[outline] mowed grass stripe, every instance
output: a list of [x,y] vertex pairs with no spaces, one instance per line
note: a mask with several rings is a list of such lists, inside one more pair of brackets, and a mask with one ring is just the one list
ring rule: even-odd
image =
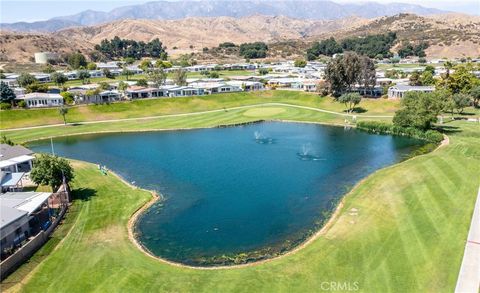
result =
[[[74,183],[75,188],[85,188],[98,191],[86,201],[77,200],[73,206],[83,210],[69,237],[45,261],[23,287],[24,292],[57,292],[59,288],[67,292],[100,292],[111,291],[134,292],[158,291],[181,292],[221,292],[234,291],[257,292],[306,292],[319,291],[322,283],[332,281],[360,282],[360,290],[366,292],[451,292],[454,287],[462,255],[478,181],[468,179],[480,177],[480,158],[475,157],[480,147],[470,135],[480,131],[460,122],[451,124],[467,131],[452,134],[451,144],[443,149],[377,172],[363,182],[344,199],[345,203],[339,217],[325,234],[297,253],[267,263],[239,269],[208,271],[201,271],[174,267],[156,261],[144,255],[128,240],[125,227],[131,213],[150,198],[147,192],[139,190],[132,190],[112,176],[102,176],[94,165],[80,164],[76,168],[82,179]],[[453,203],[446,217],[436,203],[446,194]],[[231,116],[219,114],[213,121],[236,121],[245,119],[235,113]],[[352,208],[358,208],[358,216],[349,215]],[[444,165],[454,164],[451,171],[445,172]],[[438,182],[446,176],[451,176],[451,181]],[[461,159],[464,152],[472,156]],[[462,188],[453,188],[454,184],[462,184]],[[58,273],[58,267],[62,268],[61,278]],[[448,219],[451,225],[444,225]],[[442,156],[443,161],[435,159]]]

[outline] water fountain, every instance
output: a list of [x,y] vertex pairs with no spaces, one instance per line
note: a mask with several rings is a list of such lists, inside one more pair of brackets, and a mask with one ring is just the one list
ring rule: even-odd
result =
[[275,140],[272,138],[266,136],[260,132],[259,131],[255,131],[254,133],[255,141],[259,144],[271,144],[275,143]]
[[308,161],[320,161],[327,160],[320,157],[314,152],[311,144],[309,143],[305,144],[303,144],[302,147],[301,151],[297,153],[297,156],[301,159],[299,160]]

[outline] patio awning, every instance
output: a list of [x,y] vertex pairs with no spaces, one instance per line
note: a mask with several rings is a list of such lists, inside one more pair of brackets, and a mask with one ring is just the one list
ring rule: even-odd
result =
[[18,185],[25,173],[21,172],[17,173],[6,173],[4,177],[2,178],[1,183],[1,187],[14,187]]
[[18,157],[17,157],[2,161],[0,161],[0,168],[3,168],[26,162],[30,161],[35,159],[35,157],[30,155],[22,155]]

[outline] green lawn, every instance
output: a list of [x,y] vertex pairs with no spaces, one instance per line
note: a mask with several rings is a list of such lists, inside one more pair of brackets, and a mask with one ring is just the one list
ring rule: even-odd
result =
[[[102,176],[95,165],[75,161],[76,178],[73,186],[76,199],[65,221],[54,234],[51,240],[23,266],[2,283],[2,292],[139,292],[163,291],[172,292],[227,292],[231,291],[254,292],[319,292],[328,281],[355,284],[364,292],[452,292],[455,285],[479,183],[480,173],[480,126],[470,122],[456,121],[446,124],[451,144],[436,151],[381,170],[371,175],[346,196],[338,217],[334,219],[329,229],[317,239],[298,252],[266,263],[235,269],[211,270],[197,270],[172,266],[147,257],[134,246],[128,238],[126,225],[131,215],[151,198],[148,192],[130,188],[112,175]],[[193,98],[146,100],[108,105],[77,107],[72,109],[69,118],[75,117],[81,121],[139,117],[220,109],[216,112],[172,117],[159,117],[151,119],[48,127],[26,130],[1,132],[18,143],[53,136],[104,131],[130,131],[206,127],[260,120],[287,120],[335,124],[344,124],[343,106],[330,99],[302,92],[269,91],[258,93],[242,93]],[[50,110],[2,111],[2,128],[5,113],[18,124],[30,125],[44,124]],[[367,111],[357,119],[374,119],[363,115],[391,115],[398,106],[398,101],[380,100],[364,100],[360,106]],[[328,113],[284,105],[264,104],[273,102],[314,107],[340,113]],[[9,113],[38,112],[32,116],[17,116]],[[253,105],[247,108],[222,110],[226,108]],[[358,215],[349,214],[352,208],[358,209]],[[391,118],[376,117],[387,121]]]
[[[147,191],[131,189],[112,175],[103,176],[93,164],[75,162],[76,176],[74,187],[76,199],[64,225],[54,234],[54,239],[36,254],[32,261],[42,260],[41,264],[29,263],[1,284],[12,291],[33,292],[206,292],[319,292],[326,286],[324,282],[358,283],[361,292],[453,292],[479,183],[480,167],[480,127],[472,123],[456,121],[449,124],[450,144],[432,153],[418,157],[379,171],[370,176],[345,197],[340,213],[326,232],[302,250],[288,256],[265,263],[237,269],[209,270],[198,270],[171,266],[145,256],[128,240],[126,224],[133,212],[152,198]],[[213,123],[222,124],[229,114],[211,117]],[[275,110],[267,109],[267,115],[285,115]],[[358,215],[350,214],[353,208],[358,209]]]
[[[72,107],[67,116],[68,122],[78,122],[142,117],[151,116],[195,112],[249,105],[278,102],[314,107],[337,112],[342,112],[346,109],[343,104],[336,102],[331,98],[323,98],[313,93],[290,91],[278,91],[249,92],[221,94],[195,97],[148,99],[126,102],[115,103],[107,105],[85,105]],[[62,117],[58,113],[58,109],[30,109],[26,110],[9,110],[0,112],[0,129],[17,128],[31,126],[63,123]],[[359,106],[363,111],[360,115],[392,115],[398,107],[400,101],[377,99],[364,99]]]

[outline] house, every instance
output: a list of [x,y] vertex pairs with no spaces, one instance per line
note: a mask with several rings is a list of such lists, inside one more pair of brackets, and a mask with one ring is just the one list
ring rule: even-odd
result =
[[203,88],[194,87],[192,86],[164,86],[160,89],[164,89],[169,97],[174,97],[193,96],[204,95],[205,93]]
[[34,93],[30,93],[20,97],[17,97],[17,100],[24,100],[28,108],[54,107],[57,107],[63,105],[64,101],[63,102],[63,98],[60,94],[48,93],[40,93],[36,92]]
[[149,88],[138,86],[129,86],[125,92],[125,93],[128,99],[135,99],[148,98],[163,97],[167,96],[167,95],[166,91],[162,88]]
[[243,81],[237,80],[233,80],[231,81],[227,81],[226,84],[238,88],[242,89],[244,91],[254,91],[263,90],[264,88],[263,83],[256,81],[249,81],[247,80]]
[[317,88],[317,80],[309,79],[303,81],[302,89],[307,92],[316,92]]
[[50,76],[50,74],[42,73],[32,73],[32,74],[36,80],[40,83],[46,83],[51,81]]
[[390,87],[388,90],[388,98],[403,98],[405,93],[408,92],[432,92],[436,89],[435,88],[434,86],[420,86],[401,85],[397,85]]
[[11,146],[6,144],[0,144],[0,170],[10,172],[29,172],[33,165],[34,156],[32,151],[20,145]]
[[4,79],[0,79],[0,82],[4,83],[10,87],[10,88],[14,88],[19,86],[18,83],[17,79],[15,78],[6,78]]
[[197,88],[202,88],[206,94],[226,93],[231,92],[237,92],[242,91],[242,90],[241,86],[239,86],[222,82],[198,82],[196,83],[192,83],[191,86],[193,86]]
[[16,247],[20,246],[31,237],[48,228],[51,224],[53,212],[52,210],[53,206],[48,202],[53,193],[47,192],[9,192],[4,194],[0,195],[0,230],[1,258],[2,260],[9,256]]
[[9,190],[17,190],[22,189],[23,185],[22,182],[24,178],[31,170],[33,166],[33,161],[35,158],[32,151],[20,145],[11,146],[6,144],[0,144],[0,186],[1,192]]

